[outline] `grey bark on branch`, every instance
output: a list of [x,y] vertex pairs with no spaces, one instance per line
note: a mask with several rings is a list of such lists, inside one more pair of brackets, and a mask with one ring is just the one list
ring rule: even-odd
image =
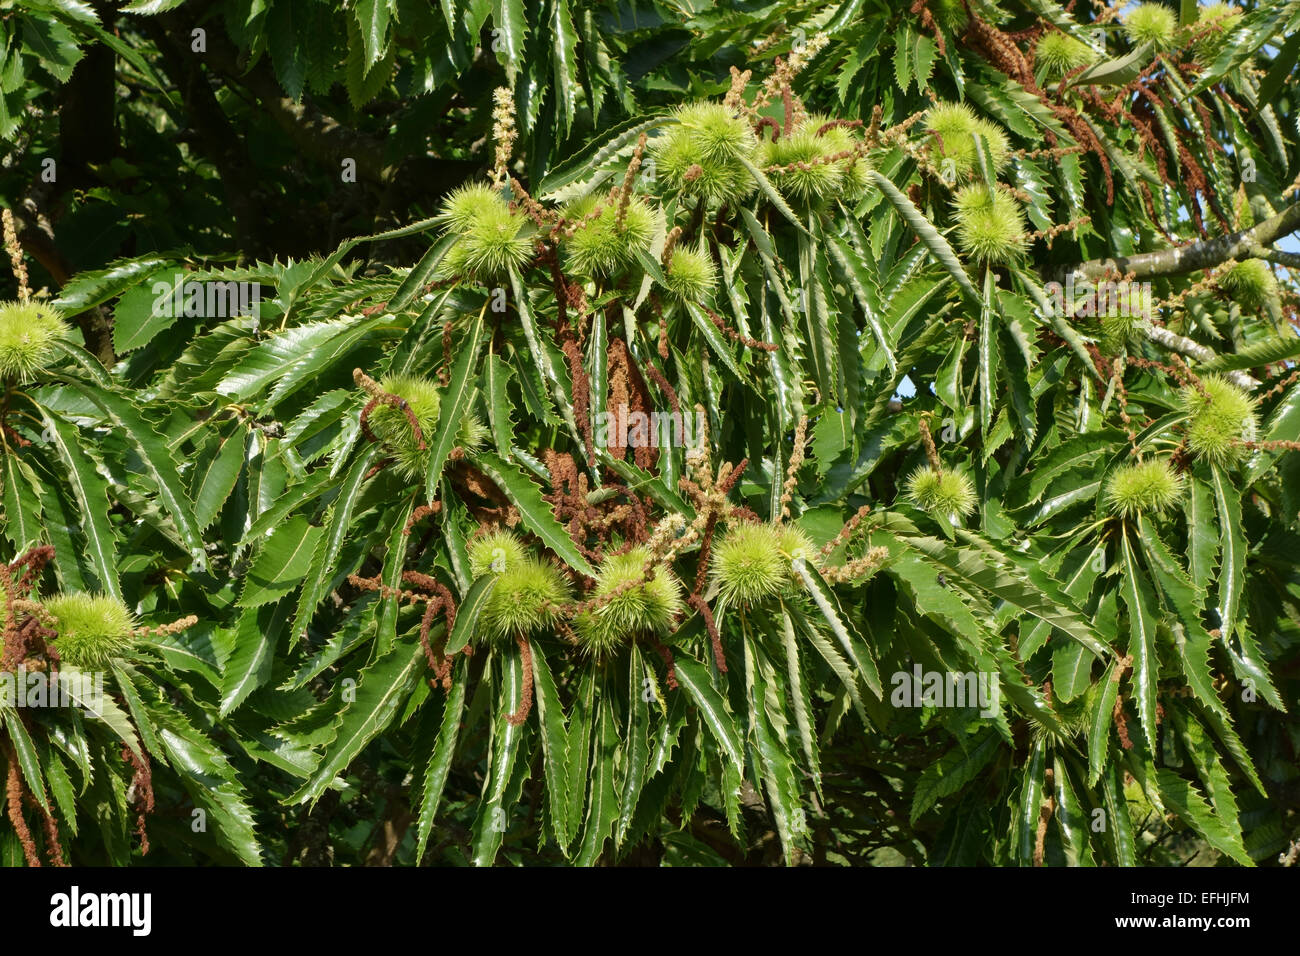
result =
[[1233,259],[1248,258],[1259,248],[1267,246],[1279,238],[1300,228],[1300,203],[1296,203],[1270,218],[1248,229],[1214,239],[1204,240],[1166,249],[1123,257],[1090,260],[1065,269],[1065,273],[1076,279],[1097,280],[1109,275],[1123,276],[1132,273],[1137,280],[1163,276],[1174,276],[1214,267]]
[[[1226,236],[1131,256],[1091,260],[1063,269],[1063,275],[1077,281],[1095,281],[1105,278],[1131,275],[1137,281],[1163,276],[1174,276],[1216,267],[1231,260],[1255,257],[1290,265],[1300,261],[1300,257],[1268,248],[1273,241],[1300,228],[1300,202],[1252,227]],[[1216,356],[1214,350],[1157,325],[1147,331],[1148,339],[1165,348],[1204,362],[1211,362]],[[1225,375],[1241,388],[1251,390],[1259,386],[1258,380],[1241,371],[1228,371]]]
[[[1213,350],[1190,339],[1158,326],[1152,326],[1147,331],[1147,337],[1152,341],[1168,349],[1204,362],[1211,362],[1217,355]],[[1254,378],[1239,370],[1232,370],[1222,373],[1230,380],[1239,387],[1249,391],[1258,387],[1260,383]]]
[[1255,246],[1248,253],[1253,257],[1276,263],[1290,269],[1300,268],[1300,254],[1261,246]]

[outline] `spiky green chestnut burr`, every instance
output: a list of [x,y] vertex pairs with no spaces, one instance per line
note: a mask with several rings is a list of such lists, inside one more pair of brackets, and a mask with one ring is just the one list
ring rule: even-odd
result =
[[1121,466],[1113,471],[1107,483],[1105,494],[1106,504],[1113,513],[1122,517],[1155,516],[1174,506],[1182,497],[1184,484],[1182,476],[1176,472],[1167,459],[1150,459],[1145,461]]
[[1059,31],[1051,31],[1043,35],[1038,42],[1035,50],[1037,62],[1043,66],[1047,76],[1054,79],[1062,76],[1074,69],[1095,62],[1097,58],[1096,51],[1086,43]]
[[815,132],[804,126],[774,143],[764,143],[761,156],[764,167],[783,167],[793,164],[800,164],[791,169],[768,169],[769,180],[784,194],[802,202],[824,201],[834,196],[840,187],[843,173],[833,164],[817,161],[826,153]]
[[706,160],[726,160],[741,156],[747,156],[753,151],[754,137],[746,119],[742,116],[734,115],[724,105],[711,102],[702,102],[683,106],[675,113],[679,129],[683,130],[698,154]]
[[1219,285],[1243,309],[1253,312],[1266,308],[1270,303],[1279,301],[1279,291],[1276,278],[1266,262],[1260,259],[1246,259],[1236,263],[1219,276]]
[[701,246],[696,248],[678,248],[674,250],[668,267],[664,273],[665,282],[672,293],[688,301],[697,301],[711,295],[716,285],[716,269],[707,249]]
[[117,598],[107,595],[76,592],[53,597],[44,602],[45,608],[54,619],[57,636],[53,642],[62,660],[74,666],[85,669],[102,668],[111,660],[127,656],[133,647],[135,621],[129,609]]
[[472,540],[467,547],[471,576],[476,579],[489,573],[500,574],[523,563],[526,556],[526,551],[516,535],[507,529],[496,528]]
[[535,633],[554,625],[559,615],[559,610],[569,599],[569,589],[563,577],[555,567],[530,555],[526,555],[516,563],[507,563],[506,569],[497,575],[496,582],[480,616],[479,638],[499,642]]
[[1102,334],[1102,345],[1107,354],[1116,354],[1140,343],[1145,339],[1145,331],[1150,325],[1148,319],[1141,314],[1133,315],[1118,310],[1115,314],[1105,314],[1100,319]]
[[778,528],[778,545],[783,557],[792,564],[797,560],[802,560],[815,566],[819,563],[819,553],[806,533],[796,525],[784,525]]
[[500,278],[512,267],[521,267],[532,255],[533,244],[531,224],[525,215],[511,209],[499,193],[490,187],[480,184],[461,187],[446,200],[439,217],[446,233],[459,237],[440,264],[440,274],[462,276],[483,280]]
[[1177,15],[1173,9],[1157,2],[1146,2],[1140,4],[1123,19],[1124,32],[1136,47],[1149,42],[1157,53],[1166,51],[1174,47],[1178,26]]
[[958,243],[964,253],[981,263],[996,264],[1003,263],[1022,253],[1027,245],[1025,216],[1017,200],[1001,184],[994,192],[980,184],[963,187],[954,198]]
[[590,276],[599,275],[608,276],[637,262],[639,252],[648,252],[656,231],[657,214],[643,198],[636,196],[628,201],[620,224],[617,201],[606,201],[598,214],[590,219],[584,218],[596,208],[597,200],[594,196],[572,203],[564,213],[569,222],[583,222],[564,243],[568,266],[575,273]]
[[395,460],[395,467],[405,479],[424,476],[428,455],[428,448],[438,424],[441,398],[434,382],[419,376],[404,374],[393,374],[379,382],[380,389],[404,401],[416,420],[425,446],[422,450],[405,410],[395,405],[378,403],[370,413],[368,423],[373,434]]
[[1004,170],[1010,159],[1011,149],[1006,134],[1000,127],[979,117],[965,104],[937,104],[927,113],[927,129],[936,139],[937,158],[936,165],[943,174],[950,163],[957,182],[969,179],[979,171],[976,136],[982,137],[992,162],[994,173]]
[[[1226,3],[1214,3],[1200,9],[1198,18],[1193,26],[1193,32],[1199,35],[1193,46],[1196,61],[1204,67],[1210,67],[1229,44],[1242,14],[1242,8]],[[1205,29],[1213,25],[1218,29]]]
[[914,472],[907,481],[906,494],[920,508],[937,518],[954,522],[969,515],[976,509],[977,497],[973,484],[969,476],[963,472],[924,466]]
[[680,107],[675,115],[676,123],[653,142],[651,151],[657,173],[672,190],[680,190],[688,195],[701,196],[711,203],[742,199],[755,189],[754,179],[740,159],[752,157],[757,144],[747,119],[734,115],[722,104],[703,102]]
[[790,558],[782,550],[782,545],[788,543],[782,529],[766,523],[735,524],[714,547],[712,573],[723,605],[749,605],[779,593],[788,584],[790,573]]
[[766,169],[770,180],[784,194],[802,203],[820,203],[842,196],[858,195],[865,188],[868,165],[861,156],[845,157],[840,155],[857,146],[858,138],[852,130],[840,125],[828,125],[829,119],[823,116],[810,116],[794,130],[772,142],[764,140],[760,145],[757,157],[758,164]]
[[1182,408],[1189,416],[1187,431],[1188,445],[1194,454],[1214,464],[1224,465],[1233,463],[1243,455],[1245,450],[1240,443],[1256,440],[1258,425],[1255,410],[1255,400],[1239,387],[1220,375],[1212,374],[1200,379],[1200,388],[1190,385],[1183,388],[1180,394]]
[[482,448],[487,442],[490,435],[489,428],[477,416],[467,415],[462,419],[461,426],[456,435],[455,444],[468,452]]
[[437,218],[449,233],[459,234],[469,231],[482,216],[498,211],[506,206],[500,191],[485,183],[471,183],[460,186],[450,194],[444,202]]
[[586,652],[600,657],[638,635],[665,636],[673,630],[676,617],[683,610],[682,585],[668,568],[656,566],[649,581],[645,581],[643,569],[652,556],[646,547],[636,547],[625,553],[608,557],[600,564],[591,598],[598,603],[595,607],[577,614],[574,621],[580,644]]
[[970,18],[962,0],[929,0],[928,8],[940,27],[951,33],[962,32]]
[[67,327],[57,310],[36,302],[0,302],[0,380],[11,380],[24,384],[46,369],[55,357],[55,342],[66,334]]

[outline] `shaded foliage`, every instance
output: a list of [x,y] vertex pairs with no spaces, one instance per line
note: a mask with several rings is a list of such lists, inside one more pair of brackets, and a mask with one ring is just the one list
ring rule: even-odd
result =
[[[1295,842],[1300,398],[1293,255],[1274,245],[1296,228],[1293,70],[1300,3],[1148,14],[1030,2],[734,6],[536,3],[355,4],[136,4],[119,11],[41,0],[6,17],[3,134],[18,147],[3,180],[33,272],[15,291],[69,323],[39,349],[1,334],[6,666],[50,667],[76,641],[54,595],[82,591],[120,598],[134,619],[116,631],[102,712],[3,709],[8,861],[115,862],[144,858],[254,863],[1101,864],[1272,863]],[[69,128],[103,51],[125,97],[109,151],[77,159]],[[911,675],[966,675],[977,700],[926,697]],[[185,52],[193,23],[207,26],[207,54]],[[56,141],[59,179],[33,187]],[[339,162],[357,158],[357,183],[339,182]]]

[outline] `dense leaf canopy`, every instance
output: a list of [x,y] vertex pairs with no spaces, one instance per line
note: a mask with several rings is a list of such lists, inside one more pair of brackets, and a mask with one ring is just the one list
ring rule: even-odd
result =
[[1271,864],[1296,857],[1300,586],[1300,347],[1296,266],[1300,1],[1213,6],[960,0],[729,3],[413,0],[139,0],[119,8],[76,0],[0,0],[0,183],[12,269],[0,311],[0,584],[4,674],[37,683],[57,667],[75,707],[0,696],[0,762],[8,776],[0,851],[4,862],[323,864]]

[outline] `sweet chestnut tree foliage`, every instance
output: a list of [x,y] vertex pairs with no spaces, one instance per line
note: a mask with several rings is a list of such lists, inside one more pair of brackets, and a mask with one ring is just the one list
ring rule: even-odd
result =
[[[1,175],[11,276],[0,313],[0,617],[4,640],[0,679],[1,855],[6,863],[1052,865],[1290,864],[1296,859],[1300,585],[1300,344],[1290,236],[1300,225],[1295,74],[1300,4],[1059,4],[1046,0],[721,4],[364,0],[354,4],[17,0],[0,5],[0,132],[15,148]],[[78,131],[103,83],[121,92],[102,155]]]

